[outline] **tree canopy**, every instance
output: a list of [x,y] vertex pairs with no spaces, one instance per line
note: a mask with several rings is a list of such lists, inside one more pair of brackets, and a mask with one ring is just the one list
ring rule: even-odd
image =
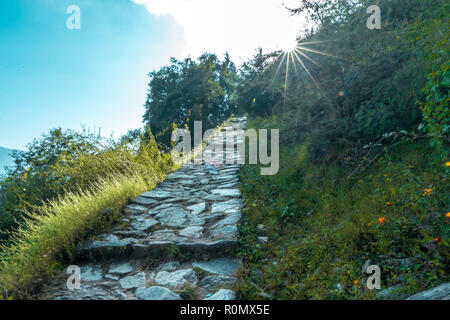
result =
[[149,74],[150,78],[149,88],[145,107],[144,122],[157,137],[159,142],[167,145],[171,133],[169,129],[172,123],[178,126],[186,126],[192,131],[194,121],[202,121],[204,130],[217,126],[222,121],[236,111],[236,105],[234,101],[237,71],[236,67],[227,53],[222,61],[214,54],[205,53],[196,60],[189,58],[179,61],[172,57],[170,64]]

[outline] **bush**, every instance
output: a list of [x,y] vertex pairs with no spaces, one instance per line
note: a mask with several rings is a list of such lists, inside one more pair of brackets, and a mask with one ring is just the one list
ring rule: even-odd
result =
[[[305,65],[305,69],[298,61],[295,69],[289,59],[290,66],[287,74],[287,59],[274,58],[284,53],[264,54],[260,51],[242,68],[238,90],[239,106],[252,116],[264,116],[275,115],[279,118],[281,139],[285,141],[307,142],[312,162],[335,161],[343,162],[345,158],[363,155],[360,151],[363,146],[377,140],[385,133],[395,131],[413,131],[422,122],[422,114],[417,101],[424,102],[429,90],[423,91],[427,81],[427,74],[436,70],[434,64],[448,60],[447,28],[450,9],[448,1],[394,0],[380,2],[383,22],[381,30],[369,30],[366,26],[366,10],[371,1],[305,1],[299,10],[306,10],[320,27],[299,40],[301,47],[298,54]],[[308,55],[315,63],[303,56]]]
[[448,146],[449,140],[450,119],[449,118],[450,111],[449,107],[450,103],[449,93],[450,87],[450,64],[448,63],[443,64],[440,70],[429,75],[429,81],[424,90],[427,94],[425,103],[423,105],[422,110],[426,129],[431,136],[432,134],[432,145],[437,147],[442,152],[444,146]]
[[[54,129],[40,139],[35,141],[28,146],[28,151],[14,153],[16,166],[10,170],[5,179],[0,182],[0,229],[3,233],[2,240],[7,240],[10,232],[16,229],[22,223],[24,218],[33,213],[34,209],[69,192],[83,192],[98,182],[119,175],[128,176],[138,174],[145,178],[150,173],[166,173],[172,166],[171,160],[162,154],[150,132],[147,139],[141,133],[132,137],[122,137],[121,141],[113,141],[101,139],[97,136],[68,130]],[[151,176],[145,179],[158,180],[160,176]]]
[[[364,285],[368,275],[361,272],[361,268],[367,260],[381,267],[382,273],[382,289],[400,284],[403,297],[450,280],[447,273],[450,254],[448,206],[450,199],[447,191],[450,169],[426,142],[406,141],[380,157],[362,173],[349,178],[353,168],[346,168],[337,164],[311,165],[308,161],[309,154],[304,144],[284,145],[280,155],[280,172],[274,176],[260,176],[258,166],[246,165],[241,172],[242,190],[245,204],[240,228],[244,268],[240,278],[240,289],[244,299],[350,299],[374,299],[377,291],[367,290]],[[260,236],[267,236],[270,240],[265,244],[258,242]]]
[[93,143],[85,136],[77,135],[76,141],[72,131],[53,130],[49,135],[31,145],[29,151],[16,156],[16,167],[2,184],[3,198],[2,228],[9,228],[8,241],[0,247],[0,296],[16,298],[28,298],[39,292],[40,286],[57,270],[61,269],[61,263],[72,259],[76,243],[86,237],[106,231],[121,217],[122,210],[130,199],[155,187],[174,167],[169,154],[162,154],[150,132],[148,139],[141,135],[124,136],[119,142],[106,142],[96,138]]
[[[62,197],[39,207],[35,211],[14,234],[9,245],[1,247],[2,251],[0,255],[0,298],[29,298],[39,292],[41,285],[62,268],[63,262],[72,260],[76,243],[88,235],[95,234],[108,229],[121,215],[121,210],[128,202],[132,198],[152,187],[140,176],[134,175],[132,176],[118,176],[97,182],[88,191],[73,193],[67,193]],[[153,188],[158,181],[154,180]]]

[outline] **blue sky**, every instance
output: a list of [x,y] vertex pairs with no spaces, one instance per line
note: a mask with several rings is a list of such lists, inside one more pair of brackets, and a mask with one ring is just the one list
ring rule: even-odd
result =
[[[299,20],[293,20],[281,5],[284,0],[0,0],[0,147],[24,149],[27,143],[56,127],[69,128],[79,130],[84,126],[90,129],[101,128],[103,136],[124,134],[129,130],[141,127],[148,81],[148,73],[168,63],[173,55],[180,59],[189,55],[196,57],[206,51],[222,54],[227,50],[237,63],[250,58],[257,46],[267,50],[278,49],[292,43],[299,28]],[[69,30],[65,24],[70,15],[65,12],[70,5],[78,5],[81,10],[81,30]]]
[[[0,146],[23,149],[28,142],[54,127],[81,129],[81,124],[91,128],[101,128],[104,135],[124,133],[130,129],[140,127],[142,117],[149,72],[168,62],[170,57],[179,55],[184,45],[183,28],[170,16],[158,16],[150,14],[144,7],[127,0],[1,0],[0,5]],[[81,30],[69,30],[66,26],[67,15],[66,10],[71,3],[81,7]]]

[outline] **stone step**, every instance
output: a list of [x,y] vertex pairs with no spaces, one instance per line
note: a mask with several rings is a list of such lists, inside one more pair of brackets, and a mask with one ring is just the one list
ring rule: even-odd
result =
[[[67,274],[62,274],[53,282],[49,295],[50,299],[101,300],[169,300],[192,299],[225,300],[236,299],[236,293],[232,290],[237,280],[237,271],[241,265],[240,259],[236,258],[239,246],[238,237],[238,223],[241,218],[241,209],[243,205],[240,195],[238,175],[241,165],[237,164],[211,164],[204,161],[200,164],[185,164],[177,171],[168,175],[167,179],[154,189],[144,193],[132,200],[125,209],[122,221],[109,233],[79,243],[76,248],[76,258],[72,265],[80,265],[82,285],[79,290],[69,290],[66,286]],[[232,129],[245,127],[245,118],[233,118],[226,127]],[[225,154],[223,160],[237,160],[239,156]],[[184,292],[187,284],[190,293]],[[216,137],[211,143],[220,142]]]
[[237,240],[201,241],[203,240],[188,242],[156,241],[148,243],[141,243],[135,239],[125,239],[121,240],[114,240],[109,242],[101,241],[88,241],[78,248],[77,253],[77,259],[99,259],[122,258],[126,257],[135,258],[156,258],[167,255],[174,254],[179,256],[196,255],[207,255],[210,257],[217,257],[235,252],[238,248],[239,244]]

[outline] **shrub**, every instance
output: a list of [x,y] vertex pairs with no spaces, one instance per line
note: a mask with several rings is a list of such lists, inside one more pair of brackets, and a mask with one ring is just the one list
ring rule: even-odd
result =
[[[5,225],[11,230],[7,242],[0,247],[0,296],[16,298],[28,298],[39,292],[40,285],[61,268],[61,263],[72,260],[76,243],[85,238],[105,231],[121,217],[122,210],[130,199],[155,187],[174,167],[169,154],[161,153],[151,133],[148,140],[141,136],[130,139],[123,137],[120,142],[112,142],[103,146],[96,145],[88,149],[73,148],[73,152],[68,152],[66,147],[57,151],[51,147],[49,156],[35,156],[35,148],[30,148],[29,152],[21,155],[16,168],[1,186],[5,190],[3,208],[16,204],[25,208],[17,216],[22,220],[13,229],[10,223]],[[56,135],[53,130],[51,135],[33,145],[41,147],[46,145]],[[22,187],[21,182],[27,186],[23,197],[17,189]],[[36,195],[32,192],[41,188],[45,193]],[[29,159],[40,159],[39,166]],[[31,174],[18,178],[23,172]],[[25,199],[30,199],[36,204],[30,204]],[[66,133],[59,136],[68,138]],[[2,216],[7,216],[8,210]],[[66,146],[71,144],[61,143]]]
[[[331,163],[312,165],[308,160],[309,154],[304,144],[293,143],[282,147],[280,157],[280,172],[274,176],[261,176],[257,165],[246,165],[241,172],[241,188],[245,205],[240,229],[242,248],[241,254],[245,266],[240,277],[240,289],[244,299],[356,299],[375,299],[376,290],[370,291],[364,287],[368,275],[361,272],[361,268],[367,260],[381,267],[382,273],[382,289],[401,284],[403,297],[450,280],[447,273],[450,250],[448,209],[449,197],[447,190],[450,169],[426,141],[405,141],[379,157],[364,171],[349,178],[353,168]],[[257,240],[262,236],[267,236],[270,240],[264,245]],[[250,126],[262,127],[261,123],[250,122]]]

